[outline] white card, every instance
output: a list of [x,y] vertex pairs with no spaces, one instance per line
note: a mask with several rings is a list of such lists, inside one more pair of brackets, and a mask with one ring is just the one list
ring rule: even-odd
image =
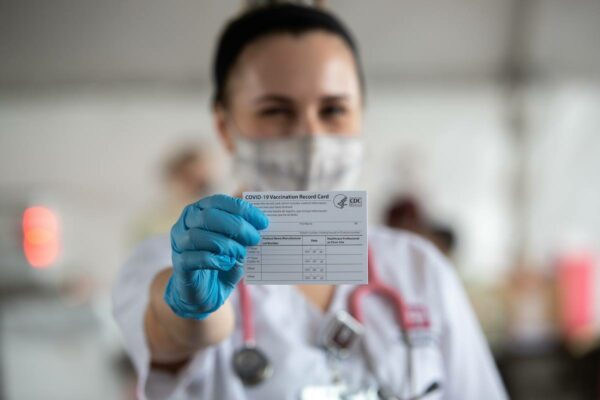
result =
[[261,244],[248,248],[245,265],[246,271],[245,282],[251,284],[368,284],[367,203],[367,191],[325,191],[321,192],[301,191],[283,191],[281,192],[243,192],[243,199],[257,206],[269,217],[270,223],[269,227],[261,233]]

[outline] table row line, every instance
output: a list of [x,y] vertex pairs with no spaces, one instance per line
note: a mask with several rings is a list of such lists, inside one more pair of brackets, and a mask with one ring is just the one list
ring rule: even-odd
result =
[[279,272],[283,273],[302,272],[331,272],[335,273],[356,272],[364,271],[364,269],[361,264],[319,265],[294,264],[292,265],[287,265],[283,266],[279,265],[245,265],[246,272],[265,272],[274,273]]
[[249,254],[353,254],[358,255],[365,252],[362,247],[357,245],[358,246],[339,246],[341,247],[333,246],[256,246],[248,247],[247,252]]
[[272,273],[258,272],[256,273],[246,273],[245,280],[249,282],[256,281],[274,281],[287,283],[295,281],[334,281],[338,280],[347,282],[351,281],[362,282],[364,277],[364,272],[339,273],[335,272],[333,273],[329,272],[325,273],[288,273],[276,272]]
[[247,255],[245,262],[247,264],[283,264],[281,265],[290,264],[300,264],[308,262],[332,264],[347,264],[356,263],[357,259],[357,255],[346,255],[339,254],[335,255],[275,255],[271,256],[263,255]]
[[261,245],[279,246],[282,245],[355,245],[361,245],[364,240],[363,235],[332,236],[306,236],[284,235],[263,235],[261,239]]

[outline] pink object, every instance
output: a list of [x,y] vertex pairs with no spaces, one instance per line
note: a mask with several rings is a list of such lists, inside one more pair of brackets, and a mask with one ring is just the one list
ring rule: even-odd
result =
[[594,315],[594,309],[593,305],[594,297],[594,283],[595,279],[594,268],[595,261],[593,255],[588,252],[566,254],[559,259],[557,272],[559,293],[561,325],[567,337],[571,337],[585,330],[592,325]]
[[349,311],[359,322],[364,323],[364,318],[361,305],[361,301],[363,297],[369,294],[376,294],[388,300],[395,308],[397,322],[399,323],[403,330],[408,331],[414,329],[425,328],[429,328],[430,322],[425,307],[419,306],[408,306],[404,301],[401,295],[394,289],[381,281],[376,270],[373,253],[370,247],[368,252],[369,284],[359,286],[353,291],[349,297]]
[[254,344],[255,342],[254,326],[253,321],[253,312],[252,303],[249,297],[248,289],[244,282],[240,281],[238,285],[240,300],[242,320],[242,324],[244,343],[249,344]]

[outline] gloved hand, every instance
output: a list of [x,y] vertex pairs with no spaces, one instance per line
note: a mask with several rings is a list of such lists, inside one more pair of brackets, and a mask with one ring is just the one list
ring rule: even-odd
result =
[[173,270],[164,294],[165,301],[176,314],[184,318],[203,319],[220,307],[231,293],[243,275],[243,261],[246,255],[246,246],[257,245],[261,239],[258,230],[268,227],[268,219],[261,210],[244,200],[224,195],[214,195],[202,199],[185,207],[179,219],[171,229],[171,238]]

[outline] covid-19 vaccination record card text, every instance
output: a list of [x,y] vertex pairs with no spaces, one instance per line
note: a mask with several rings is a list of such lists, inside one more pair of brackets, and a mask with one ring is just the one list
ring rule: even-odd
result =
[[273,192],[243,192],[243,199],[261,209],[269,218],[269,227],[261,232],[261,241],[259,245],[248,248],[245,264],[245,283],[253,284],[368,284],[367,204],[367,191],[325,191],[321,192],[301,191],[275,191]]

